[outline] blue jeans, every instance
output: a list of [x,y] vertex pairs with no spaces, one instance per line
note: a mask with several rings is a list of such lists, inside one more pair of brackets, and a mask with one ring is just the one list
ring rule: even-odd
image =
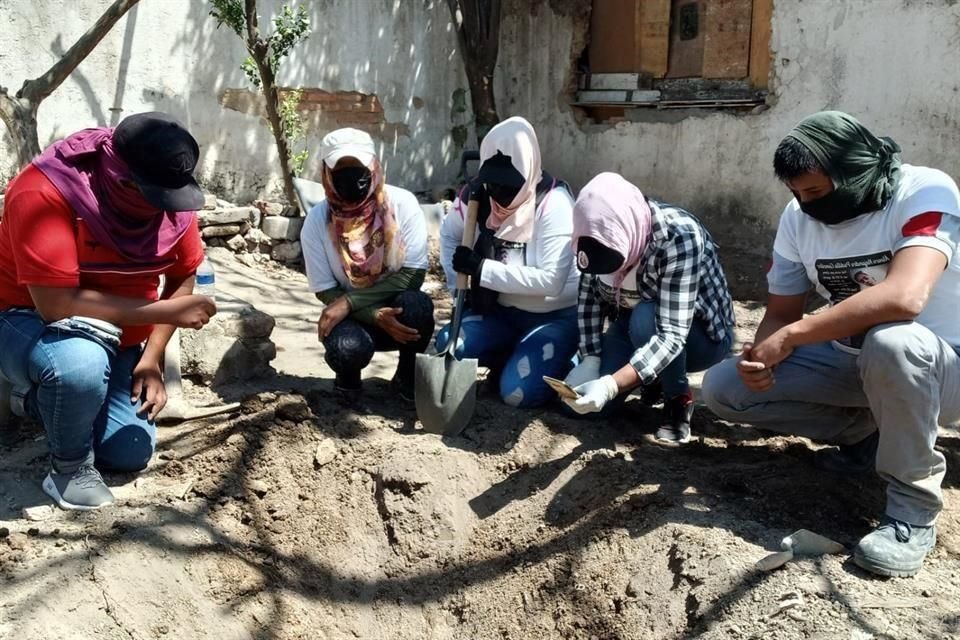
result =
[[[500,394],[504,402],[511,406],[525,408],[540,406],[557,395],[543,382],[542,377],[564,378],[572,367],[572,359],[578,347],[579,337],[576,306],[546,313],[533,313],[510,307],[498,306],[493,313],[483,315],[465,311],[456,352],[457,358],[478,358],[480,365],[502,370],[499,385]],[[451,326],[447,325],[437,334],[436,349],[441,352],[449,343]]]
[[14,405],[21,401],[25,413],[41,423],[46,432],[51,453],[58,468],[76,467],[93,453],[98,468],[130,473],[145,468],[153,453],[155,445],[155,424],[138,415],[141,402],[131,403],[132,372],[142,353],[140,346],[117,349],[89,335],[48,326],[36,312],[28,310],[13,310],[0,313],[0,374],[14,386]]
[[[626,365],[635,352],[657,334],[657,304],[650,302],[644,302],[637,305],[629,314],[622,312],[618,318],[611,322],[602,339],[602,345],[600,375],[611,374]],[[695,319],[688,334],[684,349],[659,375],[664,395],[668,399],[688,393],[689,389],[687,373],[702,371],[721,361],[729,354],[733,339],[732,328],[727,332],[727,338],[720,342],[715,342],[708,335],[704,324],[700,319]]]

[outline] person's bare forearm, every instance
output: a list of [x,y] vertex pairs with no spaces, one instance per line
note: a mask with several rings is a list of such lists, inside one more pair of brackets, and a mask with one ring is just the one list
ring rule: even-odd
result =
[[913,320],[923,307],[912,308],[898,296],[895,287],[885,282],[881,283],[856,294],[818,314],[805,317],[793,323],[787,328],[789,345],[797,346],[840,339],[862,333],[879,324]]
[[[177,327],[170,324],[156,324],[148,339],[141,357],[141,362],[147,362],[158,366],[162,363],[165,350]],[[161,295],[161,299],[171,299],[192,294],[196,278],[192,276],[181,282],[168,282]]]
[[795,320],[781,318],[774,315],[765,314],[757,329],[753,340],[753,344],[760,344],[767,338],[774,333]]
[[73,316],[84,316],[100,319],[119,326],[140,326],[161,323],[168,319],[164,301],[154,302],[140,298],[131,298],[109,294],[89,289],[41,287],[30,286],[29,289],[36,308],[45,321],[52,322]]

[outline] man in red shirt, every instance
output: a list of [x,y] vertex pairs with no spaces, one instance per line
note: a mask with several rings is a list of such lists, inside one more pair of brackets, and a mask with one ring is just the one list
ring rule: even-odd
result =
[[[195,214],[204,198],[192,175],[200,153],[196,141],[180,123],[163,113],[146,113],[129,116],[115,128],[84,129],[54,144],[23,169],[8,186],[0,233],[0,375],[13,385],[13,410],[41,421],[46,431],[51,453],[51,467],[42,488],[63,509],[89,510],[111,503],[114,498],[96,468],[127,472],[143,470],[151,458],[155,443],[154,418],[166,403],[161,356],[176,327],[201,328],[216,311],[212,299],[192,294],[195,272],[204,256]],[[163,275],[164,289],[157,293]]]

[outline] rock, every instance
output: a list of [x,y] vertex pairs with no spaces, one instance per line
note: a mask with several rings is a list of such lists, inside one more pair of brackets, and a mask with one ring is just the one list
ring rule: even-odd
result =
[[313,415],[306,401],[302,396],[293,394],[283,394],[277,401],[276,413],[279,418],[295,422],[299,422],[310,419]]
[[208,226],[229,224],[252,223],[259,220],[259,210],[254,207],[238,207],[232,206],[228,208],[220,208],[210,211],[202,211],[198,213],[198,223],[201,228]]
[[36,527],[32,527],[27,529],[27,535],[30,537],[35,537],[39,536],[40,532],[39,528]]
[[337,449],[335,444],[330,440],[323,440],[316,448],[314,459],[315,468],[320,468],[328,464],[334,460],[337,454]]
[[15,551],[23,551],[27,546],[27,537],[21,533],[11,533],[7,539],[7,543],[10,548]]
[[646,574],[639,573],[632,576],[630,579],[626,589],[626,595],[630,597],[639,597],[644,591],[644,584],[648,582],[649,578]]
[[259,255],[250,253],[244,253],[237,256],[238,261],[247,266],[252,268],[259,265]]
[[252,228],[247,231],[244,237],[247,242],[256,245],[271,245],[271,238],[264,233],[260,228]]
[[305,219],[299,217],[295,218],[280,216],[268,216],[263,218],[261,226],[261,231],[271,239],[291,241],[298,240]]
[[253,204],[261,212],[263,216],[279,216],[283,214],[285,208],[284,204],[277,202],[273,202],[261,200],[257,200]]
[[269,492],[269,488],[267,484],[260,480],[251,480],[248,484],[249,489],[255,494],[259,497],[262,498]]
[[184,330],[179,332],[181,343],[181,369],[184,376],[197,375],[206,384],[219,384],[235,381],[249,380],[270,375],[274,372],[269,363],[276,357],[276,346],[268,339],[275,323],[272,317],[257,310],[247,303],[218,292],[218,312],[204,328],[199,330]]
[[213,249],[207,252],[207,257],[214,261],[219,260],[229,262],[235,259],[234,254],[228,249],[224,247]]
[[6,527],[0,527],[0,539],[3,539],[8,537],[10,533],[9,529]]
[[204,193],[204,201],[203,210],[211,210],[216,209],[217,205],[217,199],[214,194]]
[[223,199],[217,198],[216,203],[217,208],[231,208],[235,206],[234,204]]
[[246,252],[247,248],[247,243],[243,236],[238,234],[234,236],[227,240],[226,244],[228,248],[235,252]]
[[225,336],[229,337],[246,338],[269,338],[276,323],[273,317],[244,302],[218,295],[218,313],[210,322],[217,322]]
[[201,231],[202,238],[218,238],[237,235],[242,232],[242,226],[238,224],[228,224],[224,225],[206,226]]
[[53,517],[56,512],[50,505],[41,505],[37,506],[27,507],[22,510],[22,514],[23,518],[29,521],[39,522],[47,520]]
[[298,241],[293,242],[288,242],[279,244],[272,249],[271,253],[271,257],[278,262],[294,262],[299,261],[302,257],[301,243]]

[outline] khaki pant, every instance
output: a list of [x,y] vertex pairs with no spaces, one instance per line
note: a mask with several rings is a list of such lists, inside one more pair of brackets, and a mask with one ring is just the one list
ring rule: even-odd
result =
[[833,444],[850,444],[861,441],[879,427],[880,436],[875,470],[888,482],[886,515],[919,526],[932,525],[943,506],[941,486],[947,464],[943,455],[935,450],[938,424],[954,424],[960,417],[960,357],[950,345],[917,322],[882,324],[869,331],[859,356],[846,353],[827,343],[802,346],[776,368],[776,384],[766,392],[751,392],[742,383],[736,371],[736,358],[729,359],[708,370],[703,383],[703,397],[708,407],[721,418],[787,434],[794,434]]

